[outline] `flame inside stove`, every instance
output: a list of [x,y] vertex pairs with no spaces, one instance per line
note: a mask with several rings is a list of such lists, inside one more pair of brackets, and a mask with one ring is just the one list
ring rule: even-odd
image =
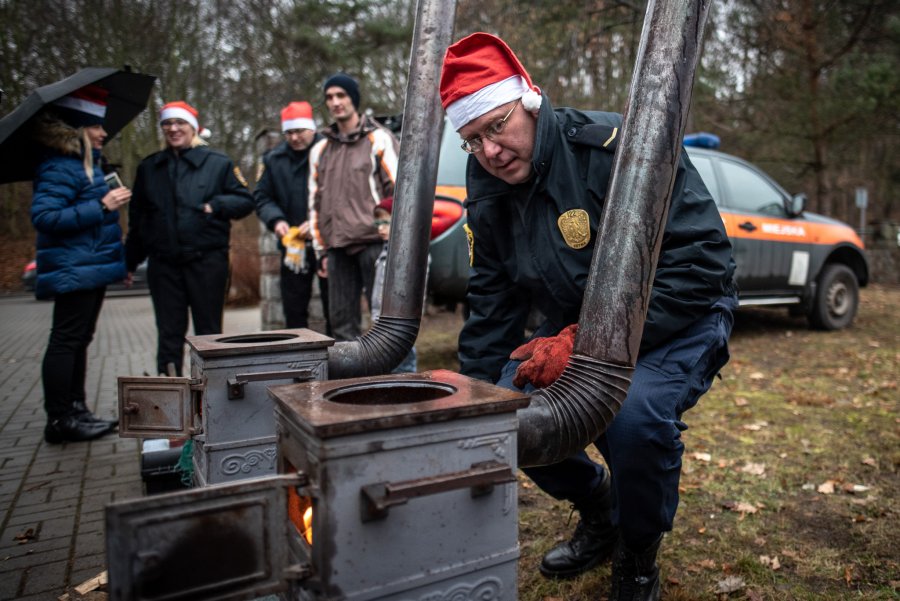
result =
[[[288,509],[288,517],[298,532],[310,546],[312,543],[313,501],[312,497],[302,496],[293,488],[289,488],[287,501]],[[288,464],[288,469],[293,470],[294,468]]]

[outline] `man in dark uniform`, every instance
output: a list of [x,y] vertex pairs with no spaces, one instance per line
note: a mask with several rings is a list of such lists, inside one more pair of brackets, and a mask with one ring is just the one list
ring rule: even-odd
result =
[[[440,86],[442,104],[470,156],[467,169],[468,213],[471,271],[468,289],[469,315],[458,339],[462,374],[527,391],[550,385],[563,370],[571,350],[606,194],[621,118],[618,114],[553,108],[503,40],[478,32],[452,45],[446,53]],[[572,503],[581,516],[572,538],[555,546],[544,556],[539,570],[548,578],[578,575],[613,556],[611,601],[659,598],[659,573],[655,558],[664,532],[671,530],[677,505],[684,424],[680,418],[710,386],[713,377],[728,360],[727,342],[737,304],[732,277],[734,269],[731,247],[715,205],[687,156],[682,153],[657,267],[638,360],[624,405],[605,433],[594,442],[609,468],[594,463],[583,451],[557,464],[523,469],[546,493]],[[526,320],[532,305],[547,318],[527,345],[523,345]]]
[[[322,137],[317,134],[311,106],[307,101],[289,103],[280,113],[284,141],[265,155],[263,162],[263,170],[253,194],[259,219],[278,237],[282,256],[280,275],[280,286],[286,328],[308,328],[309,305],[316,268],[316,258],[312,247],[308,215],[309,148]],[[319,281],[320,296],[326,321],[326,333],[330,335],[327,300],[327,282]]]

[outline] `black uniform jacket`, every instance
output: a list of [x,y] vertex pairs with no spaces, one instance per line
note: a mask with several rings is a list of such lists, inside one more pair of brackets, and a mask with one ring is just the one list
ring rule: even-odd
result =
[[[277,222],[283,220],[293,227],[299,225],[308,219],[308,196],[309,148],[295,152],[285,141],[266,153],[263,159],[264,169],[253,192],[257,215],[271,232]],[[314,139],[313,145],[322,137],[317,134]]]
[[[495,382],[511,351],[523,342],[526,320],[532,303],[558,330],[578,320],[612,165],[616,139],[622,120],[621,115],[564,108],[554,111],[545,95],[538,119],[533,160],[534,177],[526,183],[512,186],[488,174],[472,156],[467,167],[467,214],[472,264],[467,293],[470,314],[458,338],[462,374]],[[686,155],[682,151],[641,343],[641,352],[660,344],[706,313],[721,296],[734,291],[732,249],[714,201]],[[584,247],[575,249],[565,242],[558,220],[563,213],[573,209],[583,209],[589,217],[590,240]]]
[[[199,145],[177,155],[169,149],[152,154],[143,160],[138,167],[129,208],[129,230],[126,243],[126,259],[128,270],[132,271],[148,256],[174,262],[188,261],[209,250],[228,249],[231,225],[230,220],[244,217],[254,210],[253,199],[240,172],[227,155]],[[208,203],[213,213],[205,213],[203,206]]]

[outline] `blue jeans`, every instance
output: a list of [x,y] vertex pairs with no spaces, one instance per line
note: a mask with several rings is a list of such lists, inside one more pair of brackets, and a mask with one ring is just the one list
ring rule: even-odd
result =
[[[630,387],[621,409],[607,430],[593,443],[600,452],[610,470],[613,501],[612,521],[619,526],[625,544],[634,549],[647,548],[661,533],[671,530],[678,503],[678,487],[684,447],[680,433],[688,428],[681,418],[711,386],[714,377],[729,359],[727,342],[733,325],[733,311],[738,305],[735,297],[724,297],[714,304],[709,313],[681,332],[676,337],[641,355],[637,362]],[[577,503],[586,498],[602,480],[604,467],[591,460],[583,450],[559,463],[522,469],[542,489],[556,499]],[[497,385],[513,389],[512,380],[520,361],[510,361],[503,369]],[[535,332],[535,337],[553,335],[542,327]],[[529,384],[525,392],[533,391]]]

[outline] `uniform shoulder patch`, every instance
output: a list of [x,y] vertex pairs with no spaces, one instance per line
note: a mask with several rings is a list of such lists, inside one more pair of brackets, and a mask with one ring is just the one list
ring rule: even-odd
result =
[[469,267],[473,266],[474,258],[474,236],[472,230],[467,223],[462,225],[465,232],[467,241],[468,252],[469,258]]
[[235,165],[233,172],[238,181],[245,187],[249,187],[247,181],[244,177],[239,167]]
[[605,150],[609,152],[614,152],[617,146],[619,132],[619,128],[614,126],[599,124],[590,124],[579,127],[572,126],[567,132],[567,136],[569,140],[576,144],[583,145]]

